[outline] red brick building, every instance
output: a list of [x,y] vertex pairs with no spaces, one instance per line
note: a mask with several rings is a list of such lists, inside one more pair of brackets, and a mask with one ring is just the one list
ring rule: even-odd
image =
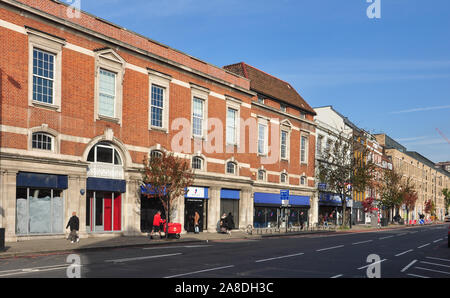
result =
[[[264,104],[258,102],[259,89],[253,86],[255,78],[217,67],[84,12],[74,17],[65,4],[49,0],[1,0],[0,5],[0,49],[3,54],[0,59],[0,227],[6,228],[7,239],[14,240],[39,236],[48,237],[63,237],[66,223],[74,210],[79,215],[81,236],[115,233],[130,235],[145,232],[153,212],[160,207],[155,201],[144,200],[139,193],[144,157],[165,149],[191,161],[196,174],[195,184],[184,198],[179,198],[173,221],[183,223],[185,229],[190,230],[189,217],[196,211],[200,211],[202,230],[215,231],[221,213],[233,212],[237,228],[244,228],[254,221],[255,194],[264,193],[263,198],[278,195],[281,189],[291,189],[292,201],[303,200],[306,209],[314,195],[314,163],[315,129],[310,108],[304,101],[267,92]],[[282,126],[288,131],[288,141],[271,141],[272,131],[281,131]],[[264,138],[259,140],[255,130],[262,119],[265,124],[274,124],[275,130],[266,125]],[[270,153],[282,151],[289,158],[274,159]],[[258,181],[260,170],[265,171],[265,179]],[[258,143],[266,151],[258,153]],[[268,151],[272,144],[277,150]],[[268,75],[275,82],[283,82]],[[304,143],[300,151],[301,135]],[[294,89],[285,82],[285,88]],[[279,107],[281,101],[287,107]]]

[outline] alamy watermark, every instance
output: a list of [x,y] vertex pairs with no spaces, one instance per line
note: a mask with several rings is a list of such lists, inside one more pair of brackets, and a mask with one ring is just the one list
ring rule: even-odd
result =
[[81,16],[81,0],[67,0],[66,3],[70,5],[67,8],[66,13],[68,18],[80,18]]
[[381,17],[381,0],[365,0],[368,2],[366,3],[371,3],[366,12],[369,19],[380,19]]

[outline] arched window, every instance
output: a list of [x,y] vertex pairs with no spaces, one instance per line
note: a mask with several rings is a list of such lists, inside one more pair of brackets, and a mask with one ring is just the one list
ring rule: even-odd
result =
[[156,158],[160,158],[164,155],[163,154],[161,151],[157,150],[153,150],[152,152],[151,150],[150,157],[151,159]]
[[230,161],[230,162],[227,163],[227,165],[226,170],[227,174],[231,174],[235,175],[236,174],[236,170],[237,166],[236,163]]
[[111,145],[107,143],[103,142],[101,142],[93,147],[89,153],[87,161],[88,160],[89,162],[100,163],[110,164],[117,165],[122,165],[122,163],[120,155],[117,149],[116,149]]
[[192,163],[192,169],[201,170],[203,169],[203,159],[201,157],[195,156],[194,158],[193,156]]
[[32,148],[35,149],[45,150],[49,151],[53,151],[54,145],[54,137],[46,133],[41,132],[37,132],[32,134]]
[[302,185],[306,185],[306,177],[304,176],[303,175],[300,179],[301,186]]
[[259,170],[258,173],[258,180],[261,181],[265,181],[265,178],[266,174],[264,170]]
[[287,183],[288,179],[288,175],[286,173],[282,173],[280,177],[280,182],[283,183]]

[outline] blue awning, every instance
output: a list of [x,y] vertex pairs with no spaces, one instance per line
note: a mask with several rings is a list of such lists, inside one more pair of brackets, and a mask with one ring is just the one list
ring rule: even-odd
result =
[[226,189],[221,189],[221,194],[220,192],[221,198],[222,199],[228,199],[239,200],[240,198],[240,190]]
[[[146,195],[156,195],[157,193],[156,191],[152,189],[150,184],[146,185],[148,186],[141,185],[141,194]],[[164,196],[166,193],[164,189],[164,191]]]
[[[254,203],[257,204],[270,204],[280,206],[282,205],[281,199],[281,195],[279,194],[267,193],[261,193],[258,192],[254,193]],[[306,196],[302,196],[290,195],[289,198],[289,204],[292,206],[310,206],[310,197]]]
[[17,187],[31,187],[40,188],[63,189],[68,189],[68,176],[64,175],[58,175],[48,174],[36,173],[18,172],[16,183]]
[[[336,194],[328,193],[320,193],[319,198],[319,205],[326,206],[342,206],[342,201],[340,195]],[[352,200],[350,199],[352,198],[348,197],[346,199],[347,204]]]
[[126,181],[124,180],[106,179],[89,177],[87,180],[87,187],[86,185],[87,190],[96,191],[105,191],[116,192],[125,193],[126,191]]

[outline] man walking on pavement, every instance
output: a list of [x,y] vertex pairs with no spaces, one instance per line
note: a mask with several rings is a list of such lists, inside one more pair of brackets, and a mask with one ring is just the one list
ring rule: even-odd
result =
[[153,226],[150,234],[150,238],[153,239],[153,233],[155,232],[159,232],[160,239],[162,239],[161,232],[161,222],[162,224],[161,215],[161,211],[157,211],[157,212],[154,217],[153,222]]
[[66,227],[66,229],[70,227],[70,229],[71,231],[68,239],[71,240],[71,243],[78,242],[80,241],[79,237],[77,234],[77,233],[79,229],[79,220],[77,216],[76,217],[76,212],[73,212],[71,217]]

